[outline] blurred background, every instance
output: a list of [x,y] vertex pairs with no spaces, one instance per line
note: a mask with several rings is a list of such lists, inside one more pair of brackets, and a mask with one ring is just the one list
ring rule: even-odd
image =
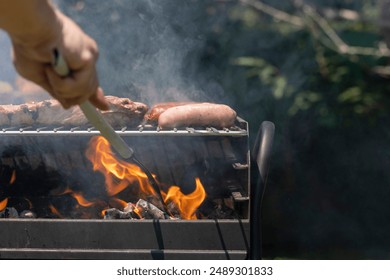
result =
[[[263,209],[264,259],[389,259],[390,203],[390,96],[390,69],[388,65],[390,54],[384,41],[386,20],[380,20],[380,11],[387,11],[375,0],[287,0],[281,1],[261,0],[224,0],[206,1],[200,0],[86,1],[56,1],[57,5],[98,42],[100,53],[98,66],[100,81],[107,94],[123,96],[152,105],[157,102],[175,100],[207,101],[225,103],[234,108],[240,116],[249,122],[251,141],[255,138],[260,123],[266,119],[276,124],[275,142]],[[23,102],[48,98],[46,94],[19,78],[12,67],[10,56],[10,44],[6,35],[0,32],[0,96],[2,104]]]

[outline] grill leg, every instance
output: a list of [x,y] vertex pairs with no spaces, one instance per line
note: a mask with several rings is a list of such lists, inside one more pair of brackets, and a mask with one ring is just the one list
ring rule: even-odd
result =
[[250,212],[250,245],[248,258],[258,260],[262,258],[262,242],[261,219],[261,214],[262,200],[266,185],[269,165],[273,142],[275,127],[273,123],[265,120],[261,125],[259,129],[253,150],[252,156],[252,160],[257,169],[259,177],[256,185],[251,187]]

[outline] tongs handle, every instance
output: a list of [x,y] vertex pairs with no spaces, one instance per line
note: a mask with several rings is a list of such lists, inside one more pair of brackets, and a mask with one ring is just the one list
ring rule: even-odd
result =
[[[107,140],[115,150],[122,158],[127,159],[131,158],[133,156],[134,152],[115,131],[110,124],[106,121],[101,113],[100,113],[88,100],[79,105],[82,111],[88,120]],[[66,62],[58,50],[54,50],[54,55],[53,68],[58,75],[62,77],[66,77],[70,74],[70,70]]]
[[107,140],[115,150],[121,157],[125,159],[129,159],[133,156],[134,152],[114,130],[111,125],[109,125],[100,112],[96,110],[96,108],[88,101],[86,101],[79,105],[79,106],[83,112],[86,117],[93,126],[100,131],[100,132]]

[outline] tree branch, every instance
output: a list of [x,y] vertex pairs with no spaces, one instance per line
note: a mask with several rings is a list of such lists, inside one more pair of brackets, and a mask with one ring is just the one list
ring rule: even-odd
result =
[[[324,18],[311,7],[305,4],[304,4],[302,8],[303,13],[306,15],[321,28],[322,32],[328,37],[335,47],[336,48],[331,48],[342,54],[353,55],[378,56],[376,57],[390,57],[390,50],[386,47],[378,48],[364,47],[354,46],[350,46],[344,42],[341,38],[330,25],[328,21]],[[328,44],[323,44],[328,47]]]
[[303,27],[304,25],[304,21],[300,18],[296,16],[291,15],[283,11],[274,8],[260,1],[250,0],[239,0],[240,3],[250,6],[264,13],[269,15],[278,20],[290,23],[299,27]]
[[[296,5],[302,11],[304,18],[292,15],[268,5],[259,0],[238,0],[241,4],[249,6],[272,17],[277,20],[283,21],[299,27],[306,27],[319,41],[322,44],[326,47],[344,55],[358,55],[367,56],[386,57],[390,57],[390,50],[385,45],[378,48],[369,47],[351,46],[344,42],[342,39],[323,16],[310,6],[303,1],[294,1]],[[357,20],[358,18],[357,13],[352,17],[350,12],[350,16],[349,20]],[[329,40],[325,40],[319,33],[319,32],[324,34]],[[320,29],[318,32],[314,26],[314,25]]]

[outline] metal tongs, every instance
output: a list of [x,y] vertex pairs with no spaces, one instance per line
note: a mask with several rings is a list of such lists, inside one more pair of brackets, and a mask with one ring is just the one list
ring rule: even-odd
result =
[[[139,166],[146,175],[151,185],[158,196],[167,214],[171,213],[170,212],[167,207],[162,196],[160,187],[150,171],[135,157],[133,149],[118,135],[110,124],[106,121],[101,113],[87,100],[83,103],[79,105],[80,108],[88,120],[96,129],[100,131],[101,135],[107,139],[107,140],[114,149],[123,159],[132,161]],[[71,72],[66,62],[62,56],[56,48],[53,53],[54,55],[53,68],[58,75],[62,77],[70,76]]]

